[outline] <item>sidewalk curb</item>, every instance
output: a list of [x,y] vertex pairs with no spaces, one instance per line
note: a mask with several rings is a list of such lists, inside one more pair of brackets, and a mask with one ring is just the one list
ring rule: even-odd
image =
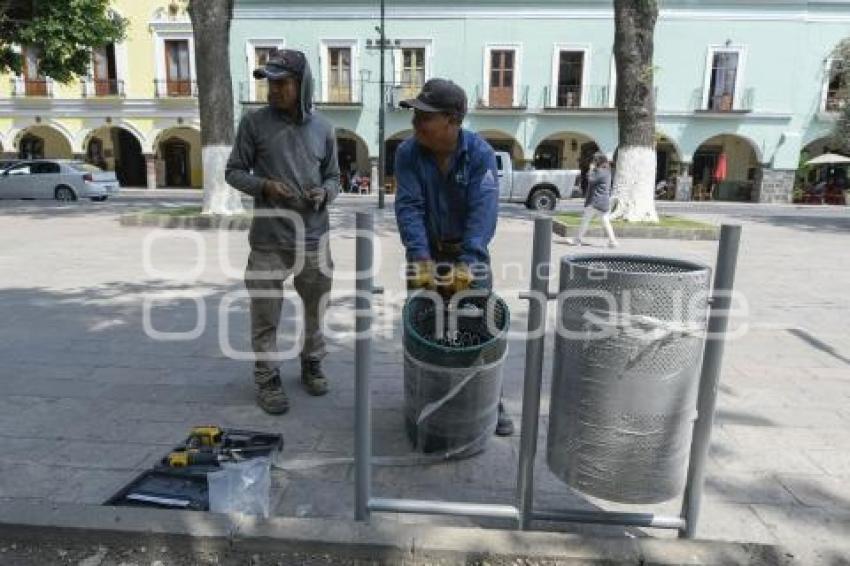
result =
[[211,230],[221,230],[244,231],[250,229],[252,217],[248,215],[232,216],[212,215],[172,216],[154,214],[142,212],[138,213],[123,214],[119,218],[120,225],[126,227],[156,227],[166,229]]
[[8,501],[0,503],[0,528],[3,538],[39,541],[55,540],[99,544],[105,541],[156,544],[191,538],[193,549],[209,551],[226,549],[245,553],[295,551],[341,554],[347,558],[361,557],[397,563],[403,560],[432,558],[467,560],[493,556],[574,561],[581,564],[702,565],[708,564],[727,565],[762,564],[789,565],[794,563],[780,547],[758,544],[646,538],[593,538],[570,534],[403,524],[376,518],[369,524],[327,519],[273,518],[265,520],[247,516],[137,508],[125,508],[88,505]]
[[[701,229],[671,228],[651,226],[619,226],[615,231],[618,238],[653,239],[700,240],[708,241],[719,240],[720,231],[719,227]],[[579,227],[571,226],[553,218],[553,233],[561,237],[574,236]],[[606,237],[601,226],[591,226],[586,235],[590,237],[597,237],[601,238]]]

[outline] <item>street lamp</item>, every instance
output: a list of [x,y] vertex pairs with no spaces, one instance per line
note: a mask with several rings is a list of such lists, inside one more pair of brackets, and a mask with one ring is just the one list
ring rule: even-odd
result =
[[385,29],[385,0],[380,0],[380,25],[374,29],[381,35],[377,42],[367,41],[367,49],[378,49],[380,54],[379,96],[379,117],[378,140],[379,155],[378,164],[378,208],[383,210],[385,197],[385,122],[386,100],[385,65],[385,51],[389,42],[386,38]]

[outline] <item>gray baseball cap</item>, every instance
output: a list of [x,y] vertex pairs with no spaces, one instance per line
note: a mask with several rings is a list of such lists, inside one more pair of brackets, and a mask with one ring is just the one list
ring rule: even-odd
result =
[[267,60],[264,66],[254,70],[253,75],[255,79],[262,79],[279,80],[288,77],[293,77],[300,78],[303,74],[306,64],[306,58],[303,52],[289,49],[275,49],[270,52]]
[[432,113],[445,113],[465,116],[467,109],[467,98],[463,89],[453,82],[446,79],[434,78],[424,84],[421,91],[416,98],[405,100],[400,103],[400,107]]

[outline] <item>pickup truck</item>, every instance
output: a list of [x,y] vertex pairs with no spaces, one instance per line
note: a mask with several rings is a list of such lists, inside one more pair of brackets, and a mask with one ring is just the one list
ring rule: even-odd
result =
[[571,198],[577,180],[580,175],[580,170],[534,170],[524,171],[514,170],[510,154],[505,152],[496,152],[496,156],[499,181],[500,201],[507,202],[522,202],[531,210],[553,210],[559,198]]

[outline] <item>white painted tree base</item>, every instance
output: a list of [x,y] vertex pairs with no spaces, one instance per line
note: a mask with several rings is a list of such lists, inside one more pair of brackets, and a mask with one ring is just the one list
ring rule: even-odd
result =
[[655,148],[640,146],[619,146],[617,154],[617,159],[614,183],[614,197],[616,201],[612,213],[612,218],[623,219],[629,222],[658,222],[654,198],[657,161]]
[[231,151],[231,146],[223,145],[207,146],[202,148],[202,158],[204,175],[203,214],[230,215],[245,213],[241,200],[241,193],[226,183],[225,178],[225,167]]

